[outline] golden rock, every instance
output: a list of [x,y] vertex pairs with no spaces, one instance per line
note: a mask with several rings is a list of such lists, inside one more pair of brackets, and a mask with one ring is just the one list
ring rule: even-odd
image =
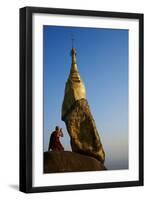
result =
[[86,99],[86,90],[84,84],[81,79],[77,68],[76,59],[76,51],[73,47],[71,51],[72,59],[72,63],[70,73],[68,79],[66,83],[64,98],[62,108],[62,119],[65,123],[70,137],[72,151],[75,152],[91,156],[95,158],[96,158],[103,163],[105,159],[105,154],[96,126],[95,122],[90,111],[90,108]]

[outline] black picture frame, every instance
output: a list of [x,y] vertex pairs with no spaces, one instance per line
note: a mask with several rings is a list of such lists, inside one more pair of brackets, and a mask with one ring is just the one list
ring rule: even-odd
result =
[[[20,9],[20,159],[20,185],[19,187],[20,191],[28,193],[41,192],[50,192],[57,191],[74,190],[93,189],[104,188],[124,187],[135,186],[143,186],[143,14],[133,13],[108,12],[102,11],[79,10],[65,9],[52,8],[32,7],[25,7]],[[88,184],[88,183],[77,185],[52,186],[38,187],[33,187],[32,184],[32,136],[32,89],[33,91],[32,84],[32,15],[35,13],[39,13],[62,14],[66,15],[87,16],[95,16],[104,17],[134,19],[139,19],[139,180],[134,181],[120,182],[96,183]]]

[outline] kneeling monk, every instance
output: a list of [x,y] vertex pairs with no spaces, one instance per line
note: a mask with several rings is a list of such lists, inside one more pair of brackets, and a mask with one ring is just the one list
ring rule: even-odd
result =
[[50,137],[50,139],[48,151],[52,150],[55,151],[63,151],[64,149],[64,148],[61,143],[59,139],[61,137],[63,137],[62,127],[61,129],[57,126],[56,125],[55,131],[53,131]]

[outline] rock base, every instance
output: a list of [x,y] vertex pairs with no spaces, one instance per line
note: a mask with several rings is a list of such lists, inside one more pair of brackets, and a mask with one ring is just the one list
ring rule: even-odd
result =
[[100,162],[96,159],[92,157],[88,156],[73,152],[67,151],[51,151],[49,152],[44,152],[44,173],[70,172],[74,172],[89,171],[95,171],[106,170],[105,166]]

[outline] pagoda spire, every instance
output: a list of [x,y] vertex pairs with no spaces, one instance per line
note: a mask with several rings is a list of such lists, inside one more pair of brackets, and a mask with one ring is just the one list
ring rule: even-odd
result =
[[80,74],[79,74],[77,65],[76,60],[76,49],[74,48],[71,49],[71,54],[72,60],[70,72],[69,79],[74,82],[80,82],[81,81]]

